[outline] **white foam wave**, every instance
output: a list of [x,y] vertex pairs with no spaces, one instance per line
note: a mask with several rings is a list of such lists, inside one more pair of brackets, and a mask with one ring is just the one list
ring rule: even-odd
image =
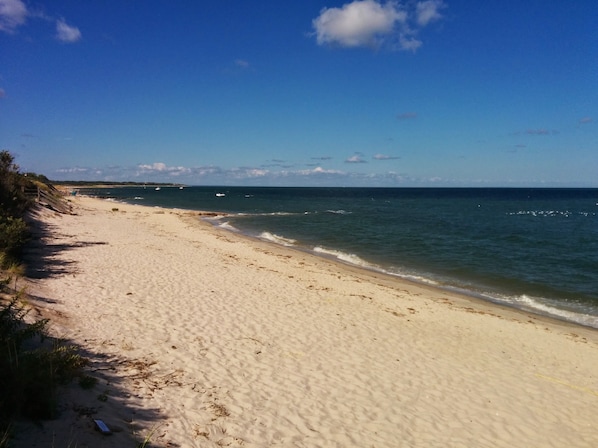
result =
[[317,253],[335,258],[341,261],[363,267],[374,268],[374,266],[370,264],[356,255],[336,250],[326,249],[322,247],[318,246],[312,250]]
[[[252,213],[240,212],[236,214],[236,217],[249,218],[253,217],[268,216],[286,216],[301,215],[304,213],[290,212],[279,212],[257,213]],[[306,214],[309,212],[305,212]]]
[[274,212],[270,213],[265,213],[262,215],[269,216],[290,216],[298,214],[299,213],[283,212]]
[[583,216],[586,217],[591,216],[595,216],[596,214],[592,212],[586,212],[582,211],[576,212],[572,212],[568,210],[563,211],[555,210],[520,210],[516,212],[509,212],[508,214],[509,216],[520,215],[524,215],[536,217],[569,217],[575,215]]
[[228,222],[229,221],[227,221],[219,224],[217,227],[227,230],[235,232],[239,232],[239,230]]
[[341,209],[339,210],[326,210],[327,213],[335,214],[344,215],[352,214],[352,212]]
[[442,284],[432,278],[419,275],[413,273],[409,273],[393,271],[386,271],[385,269],[384,273],[417,283],[434,286],[438,286]]
[[217,222],[229,216],[230,215],[224,214],[217,214],[213,215],[209,214],[211,215],[206,215],[201,217],[201,219],[207,221],[211,222],[215,225],[217,225],[216,222]]
[[286,246],[291,246],[295,245],[296,241],[296,240],[288,238],[268,232],[263,232],[258,236],[261,238],[268,241],[278,244]]
[[510,302],[515,306],[527,309],[558,318],[571,322],[575,322],[587,326],[598,328],[598,317],[592,315],[580,313],[579,311],[574,311],[555,307],[538,298],[533,297],[526,295],[522,295],[511,299]]

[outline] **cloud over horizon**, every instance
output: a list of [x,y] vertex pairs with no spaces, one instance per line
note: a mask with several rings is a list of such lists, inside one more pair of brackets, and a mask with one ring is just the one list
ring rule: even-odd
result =
[[[204,166],[194,167],[170,166],[162,162],[131,166],[75,167],[64,167],[47,174],[54,180],[127,182],[135,180],[141,183],[162,183],[183,184],[195,186],[261,186],[337,186],[345,184],[355,186],[419,186],[432,184],[436,186],[464,186],[493,184],[493,180],[475,179],[467,181],[431,175],[427,176],[398,173],[392,170],[376,173],[347,170],[329,169],[318,166],[307,169],[295,169],[273,170],[251,167],[243,167],[225,168],[217,166]],[[378,154],[373,158],[386,161],[386,156]],[[531,181],[527,183],[533,185],[538,181]],[[354,157],[361,157],[358,153]],[[539,182],[545,186],[544,181]]]
[[373,159],[378,160],[395,160],[401,158],[397,156],[393,156],[382,154],[375,154],[373,157]]
[[364,157],[360,154],[355,154],[344,161],[346,162],[344,163],[367,163],[367,161],[362,158]]
[[[293,169],[273,170],[251,167],[240,167],[226,168],[215,166],[186,167],[180,166],[170,166],[162,162],[129,166],[84,167],[78,166],[56,169],[53,173],[54,180],[100,181],[131,181],[136,179],[140,182],[181,183],[191,185],[214,185],[247,186],[254,185],[265,186],[269,185],[326,186],[336,185],[340,182],[353,181],[366,185],[371,182],[392,185],[398,182],[411,181],[418,182],[403,175],[399,176],[391,171],[377,174],[346,171],[324,168],[320,165],[307,169]],[[367,163],[364,161],[352,163]],[[358,153],[354,157],[361,157]]]
[[442,0],[429,0],[417,2],[414,8],[411,3],[402,4],[395,1],[389,1],[382,3],[376,0],[355,0],[338,8],[324,8],[312,22],[318,45],[336,45],[349,48],[362,47],[377,48],[386,44],[389,48],[415,52],[422,45],[422,41],[415,37],[421,29],[429,24],[442,18],[440,10],[446,7]]
[[178,166],[176,167],[172,166],[168,166],[164,163],[160,162],[157,162],[150,165],[148,164],[142,164],[138,165],[139,170],[138,174],[145,174],[158,172],[159,173],[165,173],[171,176],[179,176],[183,174],[187,174],[191,173],[191,169],[186,167]]

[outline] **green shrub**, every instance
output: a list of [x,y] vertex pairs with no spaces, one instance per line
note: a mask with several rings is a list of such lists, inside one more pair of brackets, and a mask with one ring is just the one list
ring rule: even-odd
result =
[[31,204],[31,200],[25,195],[25,189],[31,182],[27,176],[22,175],[19,171],[19,167],[14,162],[14,157],[5,149],[0,152],[0,209],[4,214],[12,216],[21,216]]
[[59,341],[47,337],[45,333],[47,322],[46,318],[29,324],[24,321],[28,312],[15,296],[8,304],[0,305],[0,423],[0,433],[13,418],[23,417],[37,419],[50,419],[56,417],[57,389],[59,385],[68,383],[80,375],[87,361],[76,353],[75,349]]
[[32,204],[32,200],[26,196],[25,191],[27,187],[31,184],[31,180],[26,176],[19,173],[19,168],[14,162],[13,156],[7,151],[4,150],[0,152],[0,255],[4,255],[13,261],[17,259],[20,251],[27,239],[27,226],[23,218],[26,211]]
[[[60,341],[46,336],[47,319],[32,322],[27,318],[28,310],[20,300],[21,293],[17,293],[17,279],[22,274],[24,269],[19,260],[20,252],[28,238],[27,224],[24,219],[25,213],[34,203],[33,198],[28,198],[25,192],[32,188],[39,192],[39,187],[55,191],[44,176],[22,175],[11,154],[3,149],[0,153],[0,268],[7,277],[0,277],[0,293],[8,292],[13,279],[15,296],[10,300],[3,300],[0,296],[0,448],[7,446],[10,434],[11,421],[17,418],[47,419],[56,417],[57,409],[57,390],[59,385],[68,383],[75,378],[81,377],[86,360],[77,354],[75,348]],[[83,380],[83,384],[92,385],[89,379]]]
[[28,229],[25,221],[21,218],[9,216],[4,216],[0,215],[0,251],[8,256],[8,258],[16,258],[24,245],[27,241],[28,237]]

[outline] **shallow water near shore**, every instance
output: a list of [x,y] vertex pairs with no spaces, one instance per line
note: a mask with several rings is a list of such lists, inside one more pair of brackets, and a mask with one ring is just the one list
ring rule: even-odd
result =
[[80,193],[143,205],[218,212],[218,216],[209,218],[214,225],[366,268],[458,291],[488,300],[598,328],[598,189],[436,189],[204,187],[125,188],[85,189]]

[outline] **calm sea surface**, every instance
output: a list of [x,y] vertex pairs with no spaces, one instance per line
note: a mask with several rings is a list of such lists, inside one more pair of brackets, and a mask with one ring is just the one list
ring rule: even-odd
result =
[[363,267],[422,282],[456,290],[485,299],[598,328],[598,189],[480,189],[296,188],[216,187],[154,188],[132,187],[96,190],[83,189],[81,193],[112,198],[116,200],[145,205],[222,212],[222,216],[211,220],[215,225]]

